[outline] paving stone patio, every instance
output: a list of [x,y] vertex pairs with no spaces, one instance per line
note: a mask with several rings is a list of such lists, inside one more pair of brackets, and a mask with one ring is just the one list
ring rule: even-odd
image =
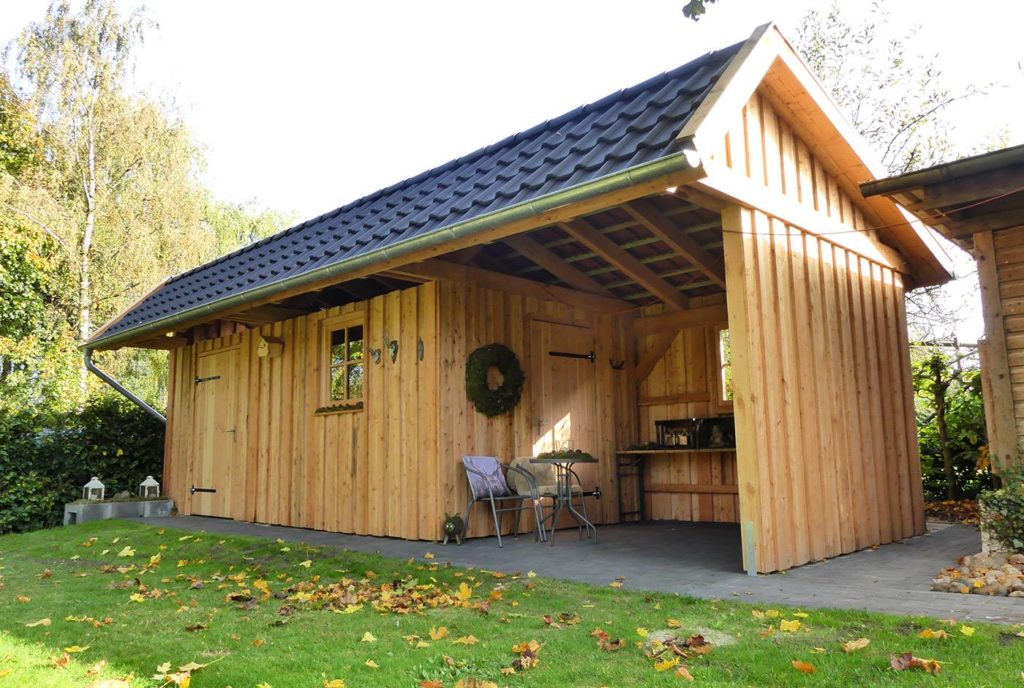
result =
[[928,587],[933,576],[960,556],[980,551],[980,537],[975,527],[930,523],[927,535],[771,575],[749,576],[742,573],[738,526],[721,524],[658,522],[601,526],[597,544],[578,541],[574,531],[559,531],[554,547],[536,543],[531,536],[504,539],[504,547],[499,549],[494,538],[471,539],[461,546],[352,535],[256,524],[213,518],[185,516],[146,519],[145,523],[193,530],[269,537],[381,554],[406,559],[432,551],[439,561],[494,570],[515,571],[533,570],[540,575],[604,585],[623,575],[628,589],[670,592],[705,598],[738,599],[749,602],[792,605],[806,608],[835,607],[1006,623],[1024,623],[1024,599],[1002,598],[931,592]]

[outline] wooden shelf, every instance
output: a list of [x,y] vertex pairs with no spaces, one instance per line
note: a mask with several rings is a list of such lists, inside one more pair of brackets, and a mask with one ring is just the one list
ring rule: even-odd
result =
[[616,455],[634,456],[637,455],[655,455],[678,454],[713,453],[736,453],[736,448],[708,448],[704,449],[653,449],[623,450],[617,451]]

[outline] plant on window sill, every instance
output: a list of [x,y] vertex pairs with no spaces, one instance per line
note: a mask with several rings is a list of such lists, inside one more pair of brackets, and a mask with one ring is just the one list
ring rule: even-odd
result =
[[364,409],[364,403],[361,401],[350,401],[348,402],[341,402],[317,408],[314,413],[317,414],[325,414],[356,411]]

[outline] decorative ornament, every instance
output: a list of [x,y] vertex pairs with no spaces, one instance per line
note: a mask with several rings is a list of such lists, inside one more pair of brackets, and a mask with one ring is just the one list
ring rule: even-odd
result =
[[446,511],[443,526],[444,538],[442,544],[447,545],[450,540],[454,540],[457,545],[461,545],[464,539],[465,527],[464,522],[461,516],[457,514],[448,514]]
[[[478,411],[489,417],[497,416],[511,411],[520,401],[525,376],[515,352],[503,345],[495,343],[475,349],[468,357],[466,368],[466,383],[467,397],[471,400]],[[488,372],[492,367],[497,369],[503,378],[501,385],[492,390],[488,383]]]

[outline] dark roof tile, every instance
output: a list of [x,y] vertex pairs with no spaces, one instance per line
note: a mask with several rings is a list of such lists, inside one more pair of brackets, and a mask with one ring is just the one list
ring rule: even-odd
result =
[[674,139],[742,44],[705,55],[681,67],[577,109],[484,148],[386,188],[176,276],[112,324],[95,343],[153,322],[164,316],[283,281],[383,247],[387,247],[554,192],[671,155]]

